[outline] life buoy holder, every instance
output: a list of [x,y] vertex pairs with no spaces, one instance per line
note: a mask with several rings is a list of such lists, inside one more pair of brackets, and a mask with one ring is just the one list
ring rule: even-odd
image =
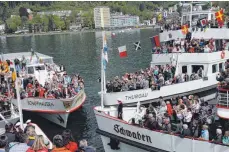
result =
[[221,54],[221,59],[224,59],[225,57],[225,51],[222,51]]

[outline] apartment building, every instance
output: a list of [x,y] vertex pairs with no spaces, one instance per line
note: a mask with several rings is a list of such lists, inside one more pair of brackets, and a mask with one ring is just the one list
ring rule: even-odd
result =
[[105,6],[102,6],[94,8],[94,18],[95,28],[110,28],[110,8]]

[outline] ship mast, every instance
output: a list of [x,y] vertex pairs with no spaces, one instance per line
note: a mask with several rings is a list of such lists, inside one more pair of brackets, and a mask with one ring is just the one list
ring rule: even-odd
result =
[[102,32],[102,42],[103,42],[102,44],[103,46],[101,50],[101,107],[104,108],[104,95],[106,92],[106,77],[105,72],[106,68],[105,53],[105,46],[107,50],[107,45],[105,33],[104,28],[104,24],[102,24],[103,31]]
[[[103,98],[104,94],[104,73],[103,58],[103,47],[101,50],[101,106],[103,110],[104,106],[104,96]],[[104,31],[102,31],[102,38],[103,40]]]
[[[21,103],[20,98],[21,100],[19,89],[19,80],[17,76],[17,73],[16,76],[15,85],[17,100],[18,108],[20,119],[20,126],[22,130],[24,128],[23,124],[24,122],[23,121],[23,117]],[[15,63],[13,62],[14,69],[15,71],[13,72],[18,72],[16,70]]]

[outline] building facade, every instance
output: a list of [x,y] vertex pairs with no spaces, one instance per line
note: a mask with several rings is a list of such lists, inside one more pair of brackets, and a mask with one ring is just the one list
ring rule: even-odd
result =
[[139,24],[139,18],[138,16],[122,15],[111,15],[110,24],[112,28],[127,27],[131,27],[138,26]]
[[108,7],[97,7],[95,8],[94,9],[94,18],[95,28],[110,28],[110,8]]
[[36,14],[41,15],[55,15],[60,17],[69,16],[71,15],[72,11],[70,10],[65,10],[61,11],[55,11],[43,12],[39,12]]

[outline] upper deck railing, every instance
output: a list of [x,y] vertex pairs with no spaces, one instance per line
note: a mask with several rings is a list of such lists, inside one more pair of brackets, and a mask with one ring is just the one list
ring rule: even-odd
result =
[[224,88],[223,89],[220,85],[218,88],[218,96],[217,101],[218,99],[218,104],[219,106],[228,108],[229,106],[229,87],[228,89]]
[[[228,40],[229,38],[229,28],[223,27],[221,28],[208,28],[204,29],[198,28],[189,28],[189,30],[191,33],[192,40],[193,39],[203,39],[207,40],[212,39],[221,39]],[[159,34],[160,43],[161,42],[165,42],[173,40],[181,39],[185,39],[186,38],[186,34],[184,34],[183,35],[182,30],[178,29],[180,30],[163,30],[163,32]]]

